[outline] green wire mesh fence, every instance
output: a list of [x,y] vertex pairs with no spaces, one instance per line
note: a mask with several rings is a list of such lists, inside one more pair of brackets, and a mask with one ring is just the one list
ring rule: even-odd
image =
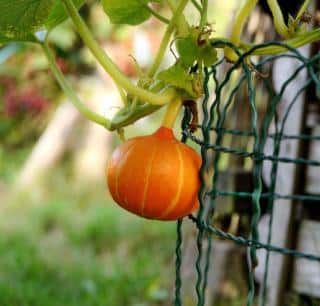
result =
[[[201,122],[198,133],[193,134],[188,131],[188,124],[191,118],[190,112],[186,109],[182,124],[183,134],[183,141],[192,142],[200,146],[203,162],[200,173],[201,181],[201,189],[199,195],[201,206],[196,216],[189,216],[197,230],[197,257],[195,263],[197,278],[195,286],[197,301],[197,306],[205,306],[205,294],[208,283],[208,272],[211,264],[210,255],[216,237],[229,240],[247,249],[248,257],[248,286],[247,305],[266,305],[267,295],[268,266],[271,252],[320,262],[320,254],[310,254],[291,249],[283,248],[276,245],[271,245],[274,203],[277,199],[300,201],[320,201],[320,195],[300,194],[281,194],[276,190],[279,166],[282,162],[300,166],[320,167],[320,161],[301,157],[293,158],[281,155],[281,146],[286,140],[310,142],[315,141],[320,141],[320,136],[314,136],[307,134],[293,134],[287,133],[285,128],[290,118],[290,113],[299,99],[311,86],[318,94],[320,90],[320,53],[309,58],[303,55],[297,50],[281,43],[272,43],[256,46],[246,53],[241,55],[235,47],[230,44],[220,41],[214,43],[213,47],[231,47],[240,55],[239,60],[233,65],[226,63],[224,59],[205,71],[205,80],[204,84],[205,96],[202,102],[201,111]],[[212,221],[217,204],[219,198],[245,199],[250,205],[251,214],[250,229],[247,236],[238,236],[219,229]],[[221,172],[221,163],[227,156],[232,157],[250,165],[252,180],[252,190],[225,190],[218,183]],[[270,68],[275,61],[282,58],[287,58],[295,61],[297,67],[291,75],[286,75],[286,79],[278,90],[274,89],[270,81]],[[176,288],[174,305],[179,306],[183,304],[181,290],[182,286],[181,267],[183,259],[181,246],[183,238],[182,231],[182,219],[177,224],[176,265]],[[263,283],[260,287],[259,299],[255,288],[254,273],[255,268],[258,264],[257,249],[264,249],[267,253],[265,263]],[[271,45],[285,48],[286,52],[279,55],[263,57],[254,64],[249,56],[265,47]],[[259,240],[258,223],[261,216],[262,202],[266,203],[266,212],[270,215],[267,239],[266,243]],[[285,94],[289,87],[301,74],[305,75],[304,79],[290,96],[294,97],[288,102],[280,120],[277,112],[282,106]],[[233,110],[239,102],[239,94],[242,98],[242,109],[237,115],[237,120],[242,120],[241,115],[244,108],[248,109],[248,118],[244,118],[246,129],[236,128],[233,123],[235,119]],[[265,191],[263,180],[263,168],[266,163],[270,163],[269,183]],[[265,149],[270,140],[272,144],[272,154],[267,154]],[[242,140],[229,142],[230,137]],[[243,99],[243,92],[247,93]],[[264,111],[260,110],[262,104]]]

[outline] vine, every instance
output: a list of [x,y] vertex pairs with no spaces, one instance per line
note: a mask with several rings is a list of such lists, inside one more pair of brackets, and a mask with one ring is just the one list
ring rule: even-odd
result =
[[[214,37],[214,32],[208,21],[208,14],[210,7],[207,0],[138,0],[134,1],[128,0],[102,0],[101,5],[112,23],[121,24],[138,25],[153,16],[165,24],[166,28],[157,53],[154,58],[153,62],[146,73],[141,75],[140,80],[135,84],[124,75],[98,43],[78,11],[85,0],[62,0],[58,1],[40,0],[26,0],[24,8],[19,5],[19,0],[11,0],[10,5],[0,2],[0,9],[8,17],[0,22],[0,44],[4,44],[14,41],[25,41],[40,44],[48,60],[49,66],[58,83],[77,109],[89,120],[101,125],[110,130],[119,130],[135,121],[152,113],[165,105],[169,104],[163,125],[172,126],[184,101],[195,101],[203,95],[202,88],[204,73],[204,68],[211,66],[218,60],[218,41],[222,40],[230,43],[230,47],[224,48],[224,56],[231,62],[236,62],[240,54],[256,46],[251,43],[242,41],[241,36],[244,26],[259,0],[246,0],[236,16],[229,38],[222,38]],[[54,54],[47,43],[51,30],[68,17],[72,20],[74,26],[85,44],[99,63],[115,82],[124,103],[123,108],[110,120],[90,110],[77,96],[56,64]],[[290,47],[296,48],[320,39],[320,29],[316,28],[307,31],[303,19],[311,0],[304,0],[295,16],[289,16],[287,23],[277,0],[267,0],[275,29]],[[158,71],[166,52],[173,43],[177,47],[176,64],[164,70]],[[278,54],[287,50],[280,44],[257,49],[251,56]],[[197,11],[200,16],[198,25],[192,25],[183,12],[189,3],[191,8]],[[171,12],[169,16],[164,16],[154,9],[152,2],[160,3],[169,7]],[[26,7],[31,14],[25,16],[23,25],[19,18]],[[238,49],[238,54],[231,48],[232,44]]]

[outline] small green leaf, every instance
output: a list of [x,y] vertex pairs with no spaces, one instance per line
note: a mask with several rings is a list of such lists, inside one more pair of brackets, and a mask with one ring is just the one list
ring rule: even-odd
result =
[[[53,7],[48,18],[45,23],[47,29],[50,30],[52,29],[64,21],[68,18],[68,15],[64,6],[62,2],[57,0]],[[85,2],[85,0],[73,0],[74,5],[79,9]]]
[[110,19],[111,23],[116,24],[123,24],[136,25],[141,23],[145,21],[150,18],[151,14],[147,8],[147,4],[152,1],[146,0],[102,0],[102,4],[104,9],[106,13]]
[[212,45],[206,44],[204,47],[200,48],[200,50],[199,59],[203,60],[204,66],[207,67],[211,66],[212,65],[216,62],[218,58],[216,49],[211,46]]
[[32,34],[39,30],[43,25],[49,15],[55,0],[0,0],[0,10],[1,14],[0,23],[0,42],[17,41],[33,41],[35,40]]
[[185,91],[192,97],[197,97],[197,95],[194,90],[193,85],[193,77],[180,65],[182,64],[177,63],[166,70],[162,71],[157,75],[157,79],[164,82],[164,83],[172,85],[172,86]]
[[199,56],[199,48],[197,43],[195,39],[192,35],[190,35],[184,38],[178,38],[176,42],[176,46],[181,62],[187,67],[188,67],[192,66]]
[[202,61],[206,67],[210,66],[216,62],[217,58],[217,51],[213,48],[210,45],[206,40],[199,46],[197,42],[196,35],[191,34],[185,38],[177,39],[176,44],[177,50],[179,54],[179,58],[182,63],[185,67],[190,67],[197,61]]

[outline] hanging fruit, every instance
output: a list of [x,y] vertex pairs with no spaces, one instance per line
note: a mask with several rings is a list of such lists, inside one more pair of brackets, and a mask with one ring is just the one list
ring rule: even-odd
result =
[[198,199],[198,194],[200,183],[198,172],[201,164],[201,158],[193,149],[177,140],[174,135],[172,129],[162,126],[152,135],[138,137],[128,140],[115,150],[109,162],[107,173],[108,186],[114,200],[123,208],[135,214],[149,219],[168,220],[176,220],[186,216],[198,208],[199,204]]

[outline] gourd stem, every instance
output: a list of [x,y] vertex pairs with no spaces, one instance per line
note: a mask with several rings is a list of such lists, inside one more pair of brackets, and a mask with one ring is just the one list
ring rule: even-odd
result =
[[175,98],[177,99],[171,100],[173,101],[169,104],[168,104],[166,112],[163,120],[162,125],[163,126],[167,128],[173,128],[174,124],[181,109],[182,105],[182,101],[180,97]]
[[85,43],[95,57],[105,70],[113,79],[117,84],[120,87],[126,90],[127,93],[139,98],[143,101],[156,105],[163,105],[169,103],[175,94],[175,91],[171,90],[156,94],[135,85],[131,83],[131,82],[118,68],[95,40],[92,34],[80,16],[72,0],[62,0],[78,32]]

